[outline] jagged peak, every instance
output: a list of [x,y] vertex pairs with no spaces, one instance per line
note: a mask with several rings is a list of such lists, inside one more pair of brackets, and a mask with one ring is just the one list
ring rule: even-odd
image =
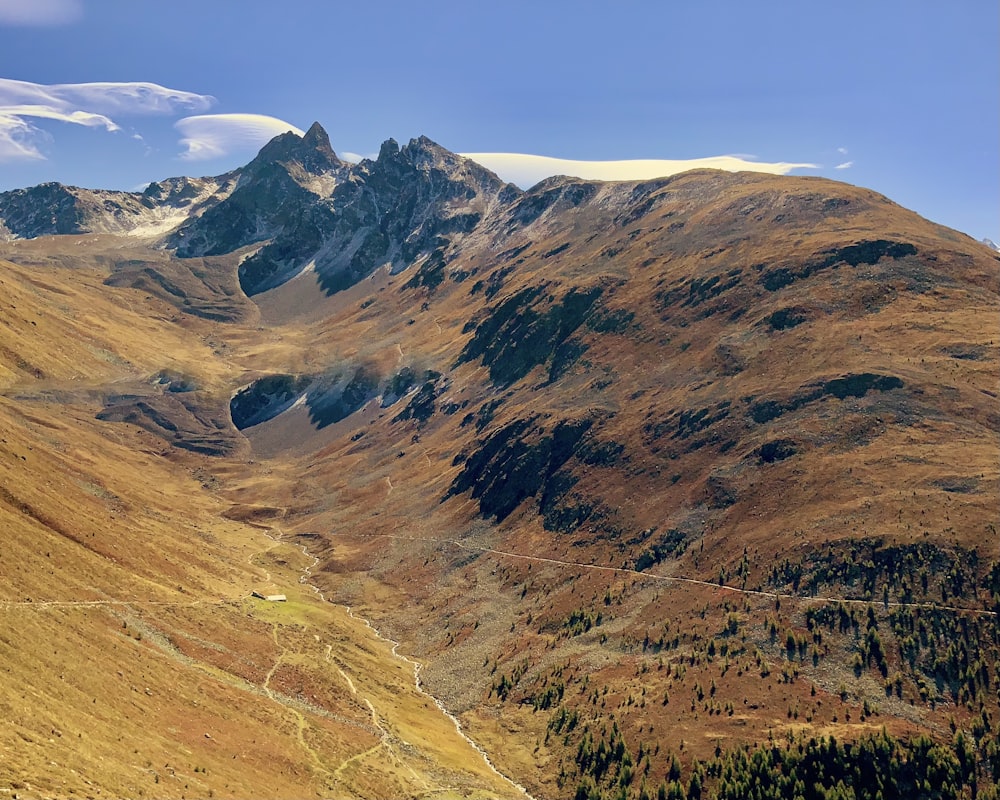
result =
[[382,161],[395,158],[401,154],[411,161],[415,156],[429,154],[439,156],[450,156],[457,159],[458,156],[424,135],[415,138],[411,138],[402,149],[396,139],[390,137],[382,143],[377,160]]
[[421,135],[415,138],[411,138],[408,147],[413,148],[426,149],[430,148],[439,149],[446,149],[425,135]]
[[403,150],[412,157],[421,156],[419,155],[431,156],[437,159],[445,158],[457,160],[463,158],[424,135],[421,136],[411,139]]
[[311,148],[326,153],[335,160],[340,161],[332,147],[328,133],[318,121],[314,121],[302,138],[302,144]]
[[337,156],[331,145],[328,135],[323,127],[318,122],[314,122],[302,137],[291,131],[280,134],[266,143],[246,168],[251,172],[270,164],[292,162],[298,162],[309,172],[317,174],[341,167],[345,164]]
[[304,142],[321,145],[325,144],[329,146],[330,142],[328,134],[319,121],[314,121],[308,129],[302,138]]
[[394,157],[401,151],[397,141],[391,137],[382,143],[377,160],[380,161]]

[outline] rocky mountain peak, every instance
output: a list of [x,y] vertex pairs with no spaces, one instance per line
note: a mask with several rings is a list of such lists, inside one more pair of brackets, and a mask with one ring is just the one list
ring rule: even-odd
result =
[[265,145],[245,169],[242,182],[246,182],[263,173],[273,169],[278,165],[287,173],[301,172],[315,176],[343,168],[345,164],[337,156],[332,147],[327,133],[317,121],[302,137],[290,131],[277,136]]
[[400,149],[400,154],[407,162],[412,164],[457,163],[467,161],[461,157],[424,135],[415,138],[411,138],[407,144]]
[[[377,161],[367,165],[368,181],[381,192],[390,191],[406,194],[414,191],[439,201],[464,199],[469,200],[477,196],[496,197],[504,188],[519,190],[503,181],[494,173],[477,163],[455,153],[440,145],[424,135],[412,139],[401,149],[396,140],[390,138],[383,143]],[[422,189],[415,189],[414,181],[427,185]]]
[[333,154],[333,151],[328,134],[319,122],[315,120],[309,128],[302,139],[303,144],[318,150],[325,150]]
[[0,193],[0,218],[11,235],[22,238],[30,238],[50,234],[66,234],[80,232],[80,212],[73,192],[62,183],[48,182],[33,187]]
[[381,145],[378,157],[378,161],[382,161],[390,159],[398,155],[400,149],[396,139],[390,138],[385,141]]
[[227,195],[235,179],[235,172],[216,178],[171,178],[149,184],[143,192],[85,189],[51,182],[28,188],[0,193],[0,231],[5,238],[35,238],[47,235],[70,235],[86,233],[116,233],[131,232],[135,235],[158,235],[180,223],[184,218]]
[[411,138],[405,148],[409,153],[414,154],[439,155],[444,154],[455,155],[425,135],[421,135],[415,138]]
[[282,133],[267,143],[241,172],[235,189],[225,201],[207,210],[202,216],[191,219],[171,235],[168,242],[182,257],[223,254],[252,243],[277,237],[290,227],[295,227],[299,218],[321,198],[328,197],[350,173],[351,165],[338,158],[323,127],[317,122],[302,137],[293,132]]
[[435,263],[441,260],[451,243],[473,230],[487,212],[509,195],[509,186],[489,170],[444,148],[423,135],[401,148],[395,139],[386,139],[375,161],[367,160],[345,169],[344,177],[327,197],[311,201],[289,217],[294,220],[255,255],[243,261],[239,271],[243,289],[250,295],[275,287],[311,263],[323,288],[331,293],[349,287],[385,264],[397,272],[436,252]]

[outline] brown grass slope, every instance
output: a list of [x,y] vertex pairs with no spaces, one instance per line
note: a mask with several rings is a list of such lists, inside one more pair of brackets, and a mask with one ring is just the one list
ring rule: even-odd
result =
[[[949,720],[982,734],[982,713],[996,719],[994,596],[997,591],[997,259],[968,238],[927,222],[871,192],[821,180],[693,173],[652,184],[603,185],[556,179],[535,189],[435,264],[418,265],[308,326],[289,325],[283,341],[370,365],[386,378],[407,369],[419,376],[405,398],[383,409],[371,404],[335,432],[281,416],[248,432],[262,447],[279,425],[284,448],[272,475],[288,479],[279,501],[291,507],[298,528],[325,536],[324,587],[353,602],[362,602],[414,650],[433,659],[427,678],[482,736],[509,736],[521,746],[498,748],[498,759],[543,796],[571,795],[580,776],[574,760],[581,734],[545,736],[552,715],[577,709],[591,734],[619,725],[632,752],[659,749],[648,774],[653,788],[678,754],[687,776],[722,743],[752,742],[799,728],[851,737],[882,726],[908,737],[922,731],[950,740]],[[823,629],[841,597],[860,619],[870,603],[882,644],[874,655],[863,624]],[[727,589],[669,580],[669,576],[725,584]],[[946,651],[963,629],[967,646],[948,656]],[[274,351],[254,362],[275,369]],[[680,690],[682,702],[660,702]]]
[[[4,244],[6,305],[0,329],[6,439],[4,557],[8,709],[21,709],[3,747],[14,756],[6,778],[51,795],[94,784],[110,794],[269,795],[399,796],[445,789],[513,794],[411,685],[412,672],[359,622],[296,586],[309,562],[293,541],[320,558],[310,577],[330,599],[351,605],[423,662],[424,684],[454,710],[497,765],[539,797],[609,796],[725,790],[724,762],[745,745],[828,734],[849,741],[883,729],[907,742],[924,733],[947,748],[966,794],[996,785],[998,554],[998,259],[981,246],[864,190],[819,179],[697,172],[648,183],[598,184],[557,177],[492,208],[473,229],[440,244],[398,275],[378,268],[347,290],[330,294],[308,270],[248,302],[232,289],[239,254],[185,261],[111,237],[71,237]],[[259,606],[243,599],[253,584],[290,590],[289,606]],[[61,717],[95,744],[54,754]],[[127,605],[39,606],[70,594]],[[228,399],[239,392],[238,415],[248,425],[240,436],[227,420]],[[73,664],[74,694],[61,689]]]
[[[494,773],[414,682],[413,665],[402,660],[360,620],[325,602],[305,582],[314,560],[280,535],[281,508],[234,509],[217,491],[230,474],[255,474],[247,446],[228,420],[227,403],[243,372],[228,359],[215,325],[139,289],[107,285],[122,244],[111,239],[87,237],[18,243],[4,252],[24,262],[0,261],[0,376],[0,706],[6,723],[0,737],[0,788],[19,797],[405,797],[429,792],[442,796],[509,797],[517,791]],[[274,605],[250,598],[251,589],[287,594],[288,602]],[[135,251],[127,254],[162,262],[162,256]]]

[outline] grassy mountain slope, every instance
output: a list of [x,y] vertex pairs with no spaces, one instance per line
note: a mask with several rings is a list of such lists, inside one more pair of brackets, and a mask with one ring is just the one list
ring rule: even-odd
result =
[[[971,730],[984,707],[993,716],[994,601],[996,569],[997,417],[996,260],[976,245],[868,192],[823,181],[689,174],[653,187],[602,187],[569,181],[538,188],[494,225],[497,231],[546,209],[498,248],[454,252],[428,286],[426,267],[308,329],[312,352],[336,341],[337,355],[380,364],[385,376],[408,368],[419,377],[405,401],[358,417],[316,453],[313,427],[282,417],[248,431],[253,442],[284,423],[283,441],[298,441],[305,457],[288,463],[286,494],[298,529],[326,538],[321,581],[336,597],[363,604],[417,652],[432,656],[428,684],[463,711],[471,731],[495,742],[499,760],[543,796],[559,796],[596,777],[610,797],[619,774],[594,776],[576,762],[582,737],[618,727],[632,753],[649,751],[649,789],[653,792],[677,755],[685,782],[722,748],[798,731],[854,738],[883,727],[907,739],[925,731],[950,740],[952,717]],[[574,712],[581,721],[571,734],[553,735],[552,721]],[[957,632],[971,625],[967,644],[944,657]],[[865,637],[870,604],[880,650]],[[840,628],[838,598],[844,598],[848,622]],[[971,664],[986,671],[970,683]],[[668,580],[673,576],[727,587]]]
[[[5,777],[45,795],[96,785],[114,795],[266,795],[407,796],[445,790],[511,797],[519,792],[493,772],[412,681],[413,671],[360,621],[365,617],[424,665],[420,677],[504,772],[540,797],[739,796],[745,782],[781,772],[791,781],[859,786],[872,763],[905,795],[911,780],[931,780],[947,796],[988,795],[996,786],[998,554],[998,259],[984,247],[867,191],[829,181],[701,171],[647,183],[600,184],[560,178],[500,198],[458,237],[417,236],[409,268],[368,263],[338,292],[305,264],[281,263],[289,278],[247,300],[234,286],[242,250],[191,260],[112,237],[47,238],[2,245],[5,302],[0,333],[5,598],[0,605],[10,676],[2,699],[15,721],[4,748],[15,755]],[[286,606],[248,599],[252,588],[287,592]],[[340,605],[321,602],[302,577]]]
[[[236,371],[208,324],[138,290],[105,286],[108,273],[81,261],[69,266],[1,264],[5,302],[0,318],[4,386],[0,403],[0,577],[0,647],[5,674],[0,699],[8,724],[0,738],[0,784],[22,797],[89,796],[138,797],[382,797],[434,792],[448,797],[456,785],[476,797],[512,797],[518,792],[493,772],[414,682],[413,665],[400,659],[359,619],[323,601],[304,581],[314,560],[281,536],[281,508],[233,507],[217,490],[234,470],[242,477],[257,472],[244,443],[217,449],[214,460],[190,442],[204,442],[205,431],[190,427],[226,406]],[[288,595],[287,603],[271,604],[250,597],[251,590]],[[132,414],[107,417],[107,408],[119,408],[130,397]],[[224,440],[238,440],[226,417]]]

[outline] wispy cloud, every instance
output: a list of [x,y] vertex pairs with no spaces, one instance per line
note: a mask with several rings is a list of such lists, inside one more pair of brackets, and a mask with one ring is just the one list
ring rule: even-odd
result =
[[845,147],[837,147],[837,152],[842,155],[847,155],[849,150]]
[[0,25],[23,26],[53,26],[73,23],[82,18],[83,12],[82,0],[0,0]]
[[61,84],[45,87],[67,102],[110,114],[130,115],[161,114],[165,115],[207,110],[217,103],[214,97],[165,87],[157,84],[145,82],[91,82],[93,83]]
[[167,114],[206,110],[216,103],[213,97],[170,88],[147,82],[102,82],[46,85],[0,77],[0,108],[16,105],[33,105],[44,106],[60,111],[84,110],[112,114]]
[[752,171],[776,174],[786,174],[795,169],[817,169],[818,164],[779,162],[774,163],[753,161],[738,156],[725,156],[680,160],[641,160],[593,161],[571,160],[526,154],[504,153],[463,153],[465,157],[472,159],[498,174],[503,179],[523,187],[528,187],[545,178],[555,175],[566,175],[593,180],[641,180],[668,176],[693,169],[708,168],[729,171]]
[[112,132],[121,130],[120,125],[109,115],[122,116],[154,114],[176,114],[208,109],[216,101],[212,97],[141,82],[120,83],[42,84],[0,78],[0,160],[35,159],[44,158],[37,146],[47,136],[30,121],[40,119],[53,120],[81,126],[100,128]]
[[838,170],[842,170],[851,168],[855,162],[850,160],[841,163],[833,167]]
[[186,160],[205,160],[225,156],[234,151],[251,149],[261,146],[277,135],[289,131],[301,136],[305,133],[295,126],[274,117],[254,114],[216,114],[190,116],[177,121],[174,126],[183,135],[180,144],[184,149],[180,157]]
[[7,115],[0,111],[0,162],[19,160],[40,160],[44,158],[38,150],[32,140],[37,138],[37,132],[19,116]]

